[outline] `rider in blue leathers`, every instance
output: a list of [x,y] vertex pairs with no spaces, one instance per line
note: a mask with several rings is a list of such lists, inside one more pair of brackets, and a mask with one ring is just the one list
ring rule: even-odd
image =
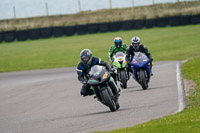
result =
[[77,69],[78,79],[83,85],[81,89],[81,92],[80,92],[82,96],[94,95],[92,94],[94,94],[92,90],[90,89],[90,85],[87,83],[88,79],[87,75],[89,71],[89,69],[95,65],[100,65],[105,66],[107,70],[111,72],[113,71],[111,67],[105,62],[100,59],[101,58],[94,57],[92,56],[92,52],[88,49],[83,49],[80,54],[81,60],[78,65],[76,71]]

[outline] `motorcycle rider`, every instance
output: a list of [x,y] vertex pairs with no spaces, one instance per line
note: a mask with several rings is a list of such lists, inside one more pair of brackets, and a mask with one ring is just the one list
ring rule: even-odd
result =
[[112,73],[111,74],[112,76],[116,76],[112,74],[113,70],[111,68],[107,63],[103,61],[99,58],[95,57],[92,56],[92,54],[91,50],[87,49],[83,49],[80,53],[80,56],[81,60],[78,65],[76,71],[77,69],[78,79],[83,85],[81,89],[81,92],[80,92],[82,96],[94,95],[92,94],[94,94],[92,90],[90,89],[90,85],[87,83],[88,79],[87,75],[89,71],[89,69],[95,65],[100,65],[105,66],[108,71]]
[[[150,62],[151,69],[152,69],[152,65],[153,59],[148,49],[142,44],[139,42],[141,41],[139,37],[138,36],[134,36],[131,40],[132,43],[127,50],[126,60],[127,60],[129,68],[129,71],[132,72],[131,67],[131,62],[134,56],[134,52],[141,52],[143,53],[149,58]],[[151,76],[153,76],[153,74],[151,71]]]
[[120,37],[115,37],[114,40],[114,45],[111,46],[108,53],[108,60],[111,61],[112,61],[113,58],[112,58],[116,53],[120,51],[124,53],[126,53],[127,47],[127,45],[122,43],[122,38]]

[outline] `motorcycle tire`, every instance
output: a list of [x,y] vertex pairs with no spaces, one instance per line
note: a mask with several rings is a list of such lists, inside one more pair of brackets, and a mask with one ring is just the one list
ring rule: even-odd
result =
[[127,88],[127,80],[126,71],[125,70],[121,70],[120,73],[121,78],[120,76],[121,80],[122,86],[124,88]]
[[114,101],[109,94],[108,90],[106,90],[111,88],[107,88],[103,90],[102,91],[103,98],[106,104],[110,109],[112,112],[116,111],[117,110],[116,105]]
[[146,81],[145,74],[144,70],[141,69],[139,73],[140,79],[140,83],[144,91],[145,90],[148,88],[148,83]]

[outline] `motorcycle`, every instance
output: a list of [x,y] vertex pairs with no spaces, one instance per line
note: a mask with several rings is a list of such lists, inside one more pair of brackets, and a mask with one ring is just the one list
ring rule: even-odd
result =
[[116,71],[118,80],[119,81],[121,82],[121,87],[126,88],[127,88],[127,81],[128,81],[130,77],[129,78],[129,74],[127,70],[128,65],[127,67],[127,61],[125,59],[126,55],[122,52],[117,52],[113,57],[113,63],[112,61],[113,66],[117,69],[117,73]]
[[103,104],[109,107],[111,111],[115,111],[119,109],[119,107],[120,107],[118,102],[119,94],[119,89],[111,75],[104,66],[96,65],[90,69],[88,76],[89,78],[88,83],[91,87],[91,88],[96,96],[95,96],[99,102],[100,101]]
[[143,90],[146,90],[148,88],[148,84],[150,80],[151,75],[151,71],[150,62],[147,56],[141,52],[135,52],[135,55],[132,60],[131,65],[132,72],[133,78],[135,78],[136,81],[142,86]]

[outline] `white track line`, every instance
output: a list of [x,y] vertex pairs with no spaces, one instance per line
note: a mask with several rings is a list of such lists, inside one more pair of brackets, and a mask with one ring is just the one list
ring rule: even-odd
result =
[[183,110],[185,106],[184,97],[184,93],[182,81],[180,67],[180,63],[181,62],[177,63],[176,68],[176,78],[177,82],[178,94],[178,108],[177,112],[181,112]]

